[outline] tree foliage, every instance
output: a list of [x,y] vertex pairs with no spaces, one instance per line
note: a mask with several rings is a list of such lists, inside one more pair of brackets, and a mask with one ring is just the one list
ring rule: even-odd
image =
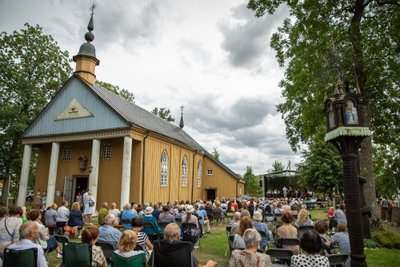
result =
[[342,182],[343,172],[342,161],[333,145],[325,143],[321,141],[310,144],[308,150],[302,152],[304,161],[298,165],[299,173],[300,174],[299,183],[310,191],[328,194],[332,193],[333,187],[335,187],[341,192],[343,192],[343,187]]
[[126,100],[130,102],[134,103],[134,99],[135,97],[133,93],[126,89],[122,89],[118,86],[113,85],[109,83],[97,80],[96,83],[105,89],[106,89],[120,96]]
[[220,155],[219,151],[215,148],[213,148],[212,156],[215,158],[213,159],[220,160]]
[[272,168],[267,171],[269,173],[274,173],[281,172],[285,170],[284,164],[281,162],[277,160],[276,159],[272,165]]
[[251,195],[254,196],[262,196],[263,192],[263,190],[260,186],[259,184],[259,180],[257,176],[253,174],[253,171],[251,166],[247,166],[246,169],[246,171],[243,177],[243,178],[245,182],[244,190],[245,194]]
[[151,112],[156,115],[165,120],[169,122],[174,122],[175,120],[170,113],[170,109],[161,107],[162,108],[159,108],[155,107]]
[[[333,95],[334,83],[338,74],[344,80],[347,90],[354,92],[356,87],[367,100],[367,107],[364,111],[367,122],[374,133],[373,141],[378,147],[393,144],[399,144],[400,128],[399,118],[400,90],[400,37],[398,33],[400,26],[400,2],[390,0],[329,0],[325,1],[271,0],[250,0],[247,6],[255,11],[257,16],[275,13],[279,6],[287,5],[290,15],[272,36],[271,47],[276,51],[279,64],[286,67],[285,76],[280,84],[283,89],[284,102],[278,106],[286,125],[286,134],[290,144],[295,151],[299,149],[302,143],[309,145],[317,140],[321,140],[326,130],[323,107],[325,97]],[[367,180],[363,190],[368,203],[375,212],[375,185],[372,158],[372,138],[366,138],[361,146],[361,173]],[[400,153],[400,147],[396,145],[393,152],[398,157]],[[384,168],[391,169],[389,160]]]
[[39,25],[33,26],[25,23],[25,28],[10,34],[5,32],[0,33],[0,148],[0,177],[4,181],[3,194],[3,204],[7,197],[8,187],[10,179],[18,181],[20,173],[22,154],[22,146],[20,140],[23,132],[67,79],[70,75],[72,70],[69,64],[69,55],[67,51],[62,51],[58,46],[57,42],[49,35],[44,34],[42,29]]

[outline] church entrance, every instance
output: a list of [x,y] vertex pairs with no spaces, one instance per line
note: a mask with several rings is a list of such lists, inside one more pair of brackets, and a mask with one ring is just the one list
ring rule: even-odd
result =
[[214,201],[216,196],[216,189],[206,189],[207,196],[207,200],[209,200]]
[[86,190],[88,186],[88,176],[77,176],[75,177],[65,177],[63,199],[68,201],[70,206],[76,201],[76,196],[81,195],[83,194],[83,190]]

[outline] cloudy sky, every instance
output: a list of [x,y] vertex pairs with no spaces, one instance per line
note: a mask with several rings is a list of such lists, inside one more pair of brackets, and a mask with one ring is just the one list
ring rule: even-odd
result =
[[[265,173],[276,159],[287,165],[289,160],[294,164],[300,162],[300,157],[292,152],[285,137],[284,124],[275,106],[283,101],[278,83],[282,79],[284,70],[276,63],[274,51],[269,47],[270,36],[288,14],[284,6],[273,16],[255,18],[254,13],[246,8],[247,1],[241,0],[96,0],[94,42],[97,58],[101,61],[96,71],[97,78],[129,90],[135,94],[135,103],[148,110],[158,107],[169,107],[178,125],[180,116],[180,105],[184,106],[185,130],[210,152],[215,148],[220,152],[222,162],[239,174],[243,174],[247,166],[252,166],[256,174]],[[53,36],[63,50],[68,50],[71,57],[77,53],[80,46],[84,41],[84,35],[89,18],[91,1],[75,0],[0,0],[0,31],[10,32],[23,28],[24,23],[42,25],[45,33]]]

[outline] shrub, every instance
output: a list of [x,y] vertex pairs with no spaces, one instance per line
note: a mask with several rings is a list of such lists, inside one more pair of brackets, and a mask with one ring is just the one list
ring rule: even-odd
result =
[[387,232],[375,232],[373,235],[373,239],[386,248],[393,248],[400,249],[400,237],[392,234],[393,233]]

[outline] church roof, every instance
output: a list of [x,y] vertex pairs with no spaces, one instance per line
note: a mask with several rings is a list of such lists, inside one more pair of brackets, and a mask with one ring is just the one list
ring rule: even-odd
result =
[[239,178],[239,176],[222,163],[216,159],[199,144],[188,134],[181,128],[172,123],[165,120],[133,103],[126,100],[112,92],[96,84],[92,85],[87,83],[77,75],[75,76],[81,79],[88,86],[104,101],[122,117],[134,127],[138,127],[170,138],[180,142],[190,147],[195,150],[199,150],[199,152],[203,153],[219,166],[232,175]]

